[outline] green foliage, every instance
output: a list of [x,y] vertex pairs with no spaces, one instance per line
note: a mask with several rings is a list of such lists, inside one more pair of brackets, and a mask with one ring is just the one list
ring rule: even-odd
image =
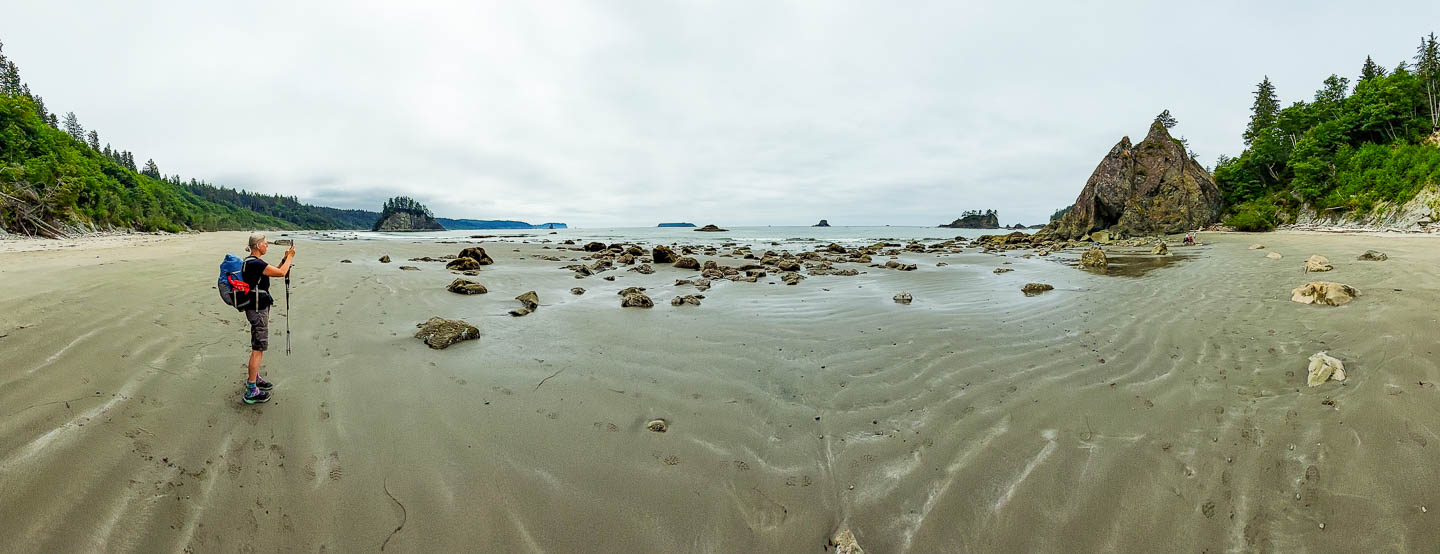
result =
[[1178,120],[1174,117],[1168,109],[1164,109],[1155,119],[1155,121],[1160,122],[1166,129],[1170,129],[1174,127],[1178,124]]
[[1226,222],[1239,228],[1256,229],[1274,225],[1284,211],[1307,205],[1315,209],[1369,210],[1381,202],[1402,203],[1411,199],[1423,186],[1440,183],[1440,149],[1423,141],[1438,129],[1431,105],[1440,97],[1440,85],[1431,94],[1429,80],[1440,79],[1440,67],[1432,35],[1423,38],[1413,73],[1404,63],[1388,74],[1368,56],[1352,92],[1348,78],[1329,75],[1310,103],[1298,102],[1279,110],[1274,88],[1267,78],[1257,87],[1251,122],[1243,134],[1248,147],[1239,157],[1219,159],[1213,173],[1229,208]]
[[1248,202],[1234,207],[1233,214],[1224,220],[1224,224],[1233,227],[1241,231],[1268,231],[1274,229],[1277,224],[1277,206],[1273,203],[1258,200]]
[[1051,222],[1058,220],[1062,217],[1069,212],[1074,209],[1075,205],[1072,204],[1064,208],[1058,210],[1054,212],[1050,218]]

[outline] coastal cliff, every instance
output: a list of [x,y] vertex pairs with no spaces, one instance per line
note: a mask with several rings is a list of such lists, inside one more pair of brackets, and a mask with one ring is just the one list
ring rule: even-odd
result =
[[1078,239],[1094,231],[1106,230],[1128,236],[1183,232],[1214,223],[1220,215],[1222,197],[1210,174],[1188,154],[1181,142],[1171,137],[1162,121],[1158,118],[1150,127],[1148,135],[1138,144],[1132,145],[1128,136],[1123,138],[1113,147],[1096,168],[1070,210],[1042,231],[1061,239]]

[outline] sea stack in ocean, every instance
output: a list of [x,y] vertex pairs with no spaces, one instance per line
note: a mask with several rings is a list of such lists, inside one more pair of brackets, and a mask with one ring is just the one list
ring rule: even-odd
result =
[[1158,118],[1151,126],[1148,135],[1138,144],[1132,145],[1128,136],[1121,139],[1098,165],[1077,199],[1073,208],[1039,232],[1063,240],[1079,239],[1094,231],[1109,230],[1112,235],[1134,236],[1182,232],[1199,228],[1216,221],[1221,211],[1221,195],[1210,174],[1186,152],[1185,147],[1171,135]]
[[433,216],[425,206],[410,198],[401,196],[392,198],[385,202],[380,218],[374,224],[372,231],[396,232],[401,231],[440,231],[445,229]]

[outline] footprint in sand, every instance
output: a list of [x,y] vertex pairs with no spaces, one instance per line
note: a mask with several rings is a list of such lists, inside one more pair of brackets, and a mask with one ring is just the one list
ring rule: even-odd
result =
[[810,476],[806,475],[802,475],[798,476],[790,476],[785,481],[786,486],[790,486],[792,487],[797,486],[806,487],[810,486],[813,482]]
[[328,460],[330,468],[328,472],[328,476],[331,481],[338,481],[342,479],[344,472],[339,460],[338,452],[333,451],[328,455]]
[[735,460],[731,463],[736,471],[747,471],[751,468],[745,461],[739,460]]
[[593,422],[594,429],[599,430],[603,430],[609,432],[619,432],[619,427],[615,423],[605,422]]
[[679,464],[680,460],[678,456],[672,455],[668,455],[663,458],[663,463],[668,466],[674,466]]
[[330,413],[327,408],[328,408],[328,404],[325,401],[320,404],[319,410],[318,419],[322,421],[330,419]]

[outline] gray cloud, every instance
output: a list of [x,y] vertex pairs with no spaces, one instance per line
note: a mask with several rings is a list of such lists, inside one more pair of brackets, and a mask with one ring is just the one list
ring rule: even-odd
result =
[[150,3],[142,10],[111,3],[32,3],[7,8],[0,35],[30,84],[54,110],[74,111],[106,141],[157,161],[163,171],[344,208],[378,209],[380,200],[396,193],[422,198],[439,216],[562,221],[581,226],[648,226],[668,220],[744,224],[937,224],[967,209],[997,208],[1006,222],[1038,223],[1072,200],[1097,162],[1122,135],[1142,136],[1152,116],[1168,107],[1206,165],[1220,153],[1237,154],[1254,84],[1268,73],[1286,101],[1307,99],[1330,72],[1353,77],[1367,53],[1388,66],[1409,57],[1417,37],[1440,21],[1436,3],[1415,1],[1354,8],[1342,3],[1105,4],[1068,2],[1003,4],[810,2],[570,2],[484,3],[462,2]]

